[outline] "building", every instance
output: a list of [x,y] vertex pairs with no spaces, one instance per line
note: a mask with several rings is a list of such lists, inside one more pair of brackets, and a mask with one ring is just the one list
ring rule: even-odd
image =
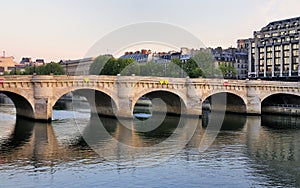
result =
[[151,51],[152,50],[148,50],[142,49],[141,51],[131,52],[125,52],[125,54],[118,58],[130,58],[135,60],[136,62],[141,63],[146,63],[152,60],[152,55],[153,55]]
[[238,50],[235,54],[235,60],[234,67],[236,68],[237,72],[236,78],[239,79],[246,79],[248,76],[248,54],[249,53],[245,52]]
[[231,74],[227,75],[225,75],[226,78],[245,79],[247,78],[248,68],[248,57],[247,50],[238,45],[238,48],[232,48],[224,49],[224,50],[220,47],[216,48],[212,50],[212,53],[216,61],[217,66],[224,64],[229,67],[234,67],[237,72],[236,71],[236,75]]
[[7,57],[5,56],[5,52],[3,52],[3,56],[0,57],[0,73],[2,76],[5,72],[9,73],[10,71],[15,69],[15,66],[18,64],[14,61],[14,57],[12,56]]
[[259,31],[254,31],[253,38],[249,39],[249,58],[249,62],[248,73],[250,78],[275,79],[293,80],[297,80],[300,78],[299,57],[299,50],[300,52],[299,44],[300,22],[300,17],[295,17],[297,18],[293,18],[277,21],[271,22]]
[[32,65],[33,62],[31,57],[22,57],[21,61],[20,62],[21,65],[29,66]]
[[95,58],[91,57],[90,58],[86,58],[74,60],[61,60],[59,63],[63,68],[66,74],[69,75],[87,75],[89,74],[89,70],[90,66],[93,62]]
[[45,65],[44,59],[36,59],[36,61],[34,62],[36,66]]
[[136,62],[141,63],[146,63],[150,61],[153,61],[157,63],[167,63],[174,59],[179,59],[183,61],[184,61],[190,58],[190,55],[185,53],[183,57],[181,50],[180,52],[176,51],[162,52],[156,52],[152,53],[151,50],[147,50],[143,49],[141,51],[131,52],[125,52],[125,54],[118,58],[131,58],[135,60]]

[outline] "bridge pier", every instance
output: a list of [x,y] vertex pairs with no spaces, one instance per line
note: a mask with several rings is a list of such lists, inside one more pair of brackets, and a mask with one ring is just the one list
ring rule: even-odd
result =
[[260,95],[259,91],[255,88],[248,88],[247,93],[247,102],[246,106],[247,110],[247,114],[252,115],[260,115],[261,113],[261,102],[259,97]]
[[34,85],[33,84],[34,92],[34,119],[37,121],[44,121],[48,122],[51,121],[52,117],[52,110],[51,99],[53,96],[53,82],[55,82],[54,78],[53,80],[53,75],[45,75],[41,76],[33,76],[32,81]]
[[34,119],[37,121],[41,121],[50,122],[52,118],[52,107],[53,106],[49,105],[49,99],[47,98],[36,98],[35,100],[34,107],[35,105],[34,109],[35,113],[34,114]]

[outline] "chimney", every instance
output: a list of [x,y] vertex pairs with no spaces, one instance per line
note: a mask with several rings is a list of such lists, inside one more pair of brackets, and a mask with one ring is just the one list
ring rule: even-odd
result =
[[5,58],[5,51],[3,51],[3,58]]

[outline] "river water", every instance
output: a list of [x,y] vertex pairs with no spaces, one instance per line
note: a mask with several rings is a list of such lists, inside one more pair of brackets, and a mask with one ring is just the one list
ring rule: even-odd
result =
[[[158,122],[125,121],[121,123],[115,119],[101,117],[90,115],[88,110],[77,111],[67,110],[53,110],[53,122],[47,124],[37,123],[23,119],[16,119],[14,106],[4,105],[0,107],[0,187],[296,187],[300,186],[300,118],[285,116],[247,116],[226,114],[222,127],[217,136],[205,151],[199,151],[207,130],[210,114],[203,115],[203,119],[172,117],[167,117],[156,129],[146,132],[139,130],[140,126],[146,128]],[[102,122],[101,127],[98,121]]]

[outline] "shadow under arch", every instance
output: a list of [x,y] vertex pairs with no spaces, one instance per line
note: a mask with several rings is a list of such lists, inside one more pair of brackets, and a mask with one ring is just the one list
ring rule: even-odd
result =
[[[220,93],[215,93],[203,99],[202,108],[202,109],[206,110],[210,110],[219,111],[223,109],[227,112],[229,113],[246,114],[247,110],[246,104],[244,100],[239,96],[233,93],[229,92],[218,92]],[[225,106],[225,107],[223,106],[224,104]]]
[[275,93],[277,94],[272,94],[262,99],[261,108],[262,113],[276,114],[295,115],[300,116],[300,95],[284,93]]
[[[133,105],[134,109],[136,107],[138,99],[142,98],[143,97],[150,99],[152,103],[152,112],[159,113],[161,113],[169,115],[180,115],[185,113],[186,111],[186,105],[184,101],[181,96],[177,94],[167,90],[155,90],[153,91],[141,93]],[[159,99],[159,101],[152,101],[155,99]]]
[[[91,111],[91,114],[96,114],[104,116],[112,117],[116,117],[115,112],[117,107],[116,103],[113,98],[103,91],[94,89],[88,89],[85,88],[81,89],[75,89],[61,95],[57,99],[53,104],[52,108],[56,105],[59,100],[65,95],[71,92],[72,94],[70,101],[72,102],[72,106],[71,107],[74,111],[81,110],[82,106],[82,102],[86,102],[87,101],[89,103],[89,107]],[[72,96],[81,96],[85,98],[87,100],[80,99],[76,99]]]
[[14,105],[16,110],[16,116],[17,116],[25,118],[34,119],[34,110],[32,105],[25,97],[15,93],[7,91],[1,91],[1,93],[5,95],[9,98],[10,98]]

